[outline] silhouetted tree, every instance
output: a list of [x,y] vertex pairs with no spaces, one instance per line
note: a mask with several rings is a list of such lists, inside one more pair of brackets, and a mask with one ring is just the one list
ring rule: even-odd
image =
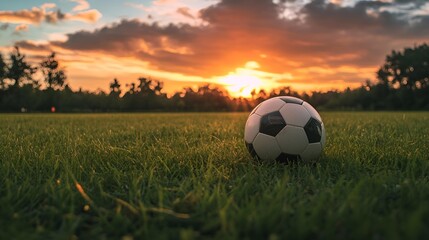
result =
[[427,44],[423,44],[412,48],[406,48],[402,51],[394,51],[389,55],[386,56],[385,64],[377,71],[377,78],[379,81],[378,85],[387,86],[388,91],[380,86],[377,87],[378,94],[382,91],[388,94],[384,97],[390,101],[389,105],[393,108],[408,109],[412,108],[419,109],[423,107],[429,107],[429,47]]
[[148,78],[143,77],[139,77],[141,78],[138,78],[138,82],[139,82],[137,86],[139,92],[143,95],[148,95],[153,93],[152,84],[152,80]]
[[143,77],[139,77],[138,80],[137,90],[140,94],[145,96],[152,95],[161,95],[161,92],[163,88],[163,82],[157,80],[153,80],[149,78]]
[[230,109],[231,100],[224,90],[218,87],[214,87],[208,84],[201,86],[195,91],[191,88],[185,88],[181,94],[183,102],[182,102],[184,106],[184,110],[199,111],[226,111]]
[[0,52],[0,90],[5,88],[6,87],[6,83],[5,81],[7,77],[7,71],[8,69],[6,64],[3,58],[3,56]]
[[94,92],[80,90],[74,91],[65,83],[66,79],[65,72],[60,68],[54,52],[41,62],[37,70],[44,78],[48,89],[42,91],[33,79],[36,68],[31,67],[17,47],[9,54],[10,58],[5,60],[0,54],[0,111],[19,111],[24,108],[30,111],[49,111],[50,107],[54,106],[60,111],[78,112],[121,111],[160,111],[164,110],[175,111],[249,111],[259,103],[269,98],[281,95],[295,96],[303,99],[319,109],[348,109],[352,110],[361,109],[371,110],[382,109],[429,109],[429,46],[424,44],[413,48],[407,48],[402,51],[394,51],[386,57],[386,61],[377,73],[377,82],[368,80],[358,88],[347,88],[343,91],[334,90],[325,92],[315,91],[308,93],[298,93],[289,86],[284,86],[270,91],[260,90],[251,92],[252,98],[231,98],[225,90],[217,86],[203,85],[195,89],[189,87],[177,92],[170,99],[163,91],[163,82],[145,77],[140,77],[136,83],[126,84],[128,90],[121,96],[121,85],[116,78],[110,84],[110,94],[106,94],[101,90]]
[[157,95],[162,95],[162,90],[164,85],[163,82],[156,80],[154,82],[155,84],[153,88],[154,93]]
[[112,96],[119,97],[121,93],[121,88],[120,90],[121,85],[118,80],[118,79],[115,78],[113,81],[114,82],[111,82],[109,86],[110,90],[110,95]]
[[55,58],[55,52],[52,52],[40,65],[40,69],[44,77],[44,80],[48,88],[58,90],[63,88],[67,78],[65,73],[64,70],[59,67],[59,63]]
[[297,92],[293,91],[291,87],[289,86],[284,86],[286,87],[281,87],[277,89],[275,89],[270,93],[270,97],[283,96],[292,96],[297,97],[300,95]]
[[115,111],[122,110],[122,99],[120,98],[121,92],[121,85],[116,77],[114,79],[109,85],[110,92],[108,96],[108,105],[105,107],[111,111]]
[[[255,90],[251,92],[252,98],[256,103],[257,104],[258,104],[267,99],[268,99],[269,95],[266,92],[266,90],[262,89],[261,88],[257,94]],[[273,91],[275,91],[274,89]]]
[[21,54],[18,47],[15,47],[14,51],[10,54],[10,66],[8,66],[7,78],[12,79],[10,80],[14,81],[13,85],[16,89],[17,88],[22,85],[26,84],[30,84],[34,86],[37,85],[37,81],[35,81],[32,77],[36,70],[36,68],[34,68],[29,64],[25,61],[25,55]]
[[125,94],[131,95],[135,94],[137,91],[136,84],[134,83],[130,83],[132,84],[126,84],[127,87],[129,87],[129,89],[127,93]]
[[400,88],[402,87],[410,89],[418,89],[427,88],[429,85],[429,47],[426,43],[422,45],[411,48],[405,48],[404,51],[392,51],[392,53],[386,57],[386,61],[382,67],[377,71],[377,77],[382,83],[386,83],[395,88]]

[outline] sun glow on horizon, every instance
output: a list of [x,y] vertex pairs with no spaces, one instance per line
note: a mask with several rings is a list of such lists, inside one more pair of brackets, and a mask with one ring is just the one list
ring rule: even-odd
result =
[[242,74],[244,75],[238,74],[230,74],[222,79],[222,81],[225,85],[225,86],[229,93],[232,97],[240,97],[249,98],[252,96],[251,93],[254,90],[259,90],[263,84],[261,79],[255,76]]
[[224,85],[227,90],[232,97],[239,97],[250,98],[253,90],[257,90],[261,89],[264,84],[256,69],[260,68],[260,64],[254,61],[250,61],[245,64],[244,68],[237,68],[236,71],[230,73],[224,77],[219,79],[220,83]]

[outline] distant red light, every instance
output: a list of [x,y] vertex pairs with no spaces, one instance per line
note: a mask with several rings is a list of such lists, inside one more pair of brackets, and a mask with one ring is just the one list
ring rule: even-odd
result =
[[56,109],[53,105],[51,108],[51,112],[54,113],[56,112]]

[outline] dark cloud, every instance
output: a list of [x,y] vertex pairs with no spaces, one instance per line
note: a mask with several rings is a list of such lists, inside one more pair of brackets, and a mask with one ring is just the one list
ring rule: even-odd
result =
[[219,3],[211,6],[201,11],[201,15],[202,19],[208,22],[213,25],[222,24],[228,21],[231,25],[240,24],[244,22],[248,24],[257,24],[263,22],[277,21],[280,9],[278,5],[270,1],[254,0],[224,0]]
[[193,19],[195,19],[195,18],[191,13],[189,8],[187,7],[181,7],[177,9],[176,12],[186,17]]
[[363,1],[358,3],[353,7],[343,7],[330,3],[326,3],[322,0],[316,0],[304,6],[302,12],[306,17],[306,23],[314,28],[325,31],[339,31],[337,30],[356,31],[380,35],[381,34],[396,34],[409,26],[407,21],[399,18],[399,14],[392,13],[384,11],[372,14],[367,11],[369,9],[377,9],[383,6],[391,5],[389,3],[374,1]]
[[8,29],[9,28],[9,24],[7,23],[3,24],[0,25],[0,30],[4,31]]
[[392,4],[388,2],[374,1],[360,1],[356,3],[355,8],[360,9],[375,8],[379,9],[378,8],[386,6],[391,6]]
[[45,15],[45,21],[49,23],[55,23],[64,19],[65,19],[65,14],[64,14],[59,10],[56,11],[50,14]]
[[44,51],[52,51],[50,47],[48,45],[44,44],[38,44],[28,41],[19,41],[15,43],[15,47],[16,46],[20,48],[29,50]]
[[104,27],[93,32],[83,31],[78,32],[68,35],[69,39],[66,43],[56,43],[66,48],[81,50],[105,50],[109,49],[113,52],[117,52],[143,50],[147,47],[148,50],[158,50],[161,46],[163,37],[168,38],[172,41],[182,44],[191,41],[193,28],[188,25],[175,25],[171,24],[167,26],[160,26],[156,23],[150,24],[138,21],[139,20],[124,20],[119,23]]
[[[403,0],[391,3],[380,1],[361,1],[351,7],[346,7],[320,0],[315,0],[305,5],[298,13],[301,18],[280,18],[281,13],[284,9],[283,1],[279,4],[264,0],[225,0],[200,11],[200,17],[206,24],[199,26],[184,24],[159,25],[155,23],[151,24],[137,20],[125,20],[91,32],[83,31],[69,34],[67,42],[52,42],[55,46],[73,50],[94,51],[117,56],[134,57],[148,63],[156,69],[206,77],[225,74],[243,65],[248,61],[257,61],[263,70],[275,73],[292,72],[297,68],[305,68],[313,66],[324,68],[334,68],[340,66],[368,67],[380,64],[386,54],[392,50],[428,40],[429,34],[428,28],[429,16],[415,16],[415,22],[411,23],[404,17],[403,13],[386,11],[382,8],[412,2]],[[356,80],[347,75],[348,79]]]
[[398,4],[413,4],[417,6],[421,6],[425,4],[429,2],[426,0],[394,0],[393,3]]

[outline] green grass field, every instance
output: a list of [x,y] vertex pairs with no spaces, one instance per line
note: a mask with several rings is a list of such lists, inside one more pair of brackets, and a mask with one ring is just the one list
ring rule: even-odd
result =
[[322,157],[315,163],[282,164],[278,163],[262,163],[252,160],[242,141],[247,113],[126,114],[94,114],[74,115],[58,114],[0,115],[0,239],[98,239],[103,238],[126,239],[192,239],[197,238],[240,239],[422,239],[429,235],[429,112],[408,113],[327,112],[322,114],[327,131],[327,144]]

